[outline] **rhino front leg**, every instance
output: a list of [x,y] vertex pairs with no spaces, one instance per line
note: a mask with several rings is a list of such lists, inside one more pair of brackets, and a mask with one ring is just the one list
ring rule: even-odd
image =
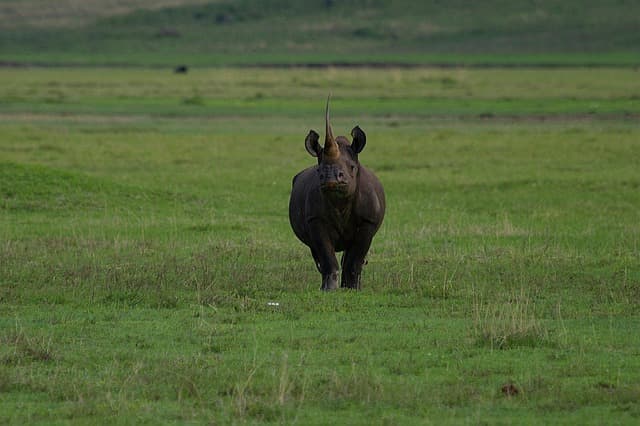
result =
[[321,291],[322,290],[328,291],[331,290],[336,290],[338,287],[338,272],[336,271],[337,272],[332,272],[327,274],[323,274]]
[[314,259],[315,264],[318,270],[322,275],[322,283],[321,290],[332,290],[338,288],[338,270],[333,271],[331,266],[328,268],[321,266],[324,264],[326,265],[327,263],[331,264],[329,255],[329,262],[321,261],[321,256],[318,255],[314,249],[311,249],[312,255]]
[[359,228],[356,234],[354,244],[349,248],[345,252],[342,264],[343,266],[341,286],[353,289],[360,289],[361,281],[361,274],[367,253],[369,249],[374,235],[377,229],[374,225],[364,225]]
[[338,263],[332,248],[321,252],[318,263],[320,271],[322,275],[322,290],[334,290],[338,288]]
[[322,285],[321,290],[333,290],[338,288],[338,271],[339,269],[334,248],[320,223],[316,223],[311,227],[312,243],[311,252],[317,267],[322,276]]

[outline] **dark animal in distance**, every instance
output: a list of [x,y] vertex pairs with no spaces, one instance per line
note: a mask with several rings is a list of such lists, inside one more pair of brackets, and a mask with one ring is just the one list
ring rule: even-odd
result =
[[179,65],[174,68],[174,73],[181,74],[186,74],[188,71],[188,67],[185,65]]
[[322,290],[332,290],[338,287],[339,266],[334,253],[343,251],[341,263],[342,268],[341,287],[359,289],[362,269],[373,238],[382,223],[385,211],[385,197],[382,185],[376,176],[359,162],[358,156],[366,145],[366,135],[358,125],[351,132],[352,142],[343,136],[334,137],[329,120],[329,100],[327,100],[325,116],[325,146],[320,146],[318,133],[311,129],[305,140],[305,146],[310,155],[317,158],[318,164],[302,171],[294,177],[289,207],[290,222],[296,236],[309,247],[317,268],[322,275]]

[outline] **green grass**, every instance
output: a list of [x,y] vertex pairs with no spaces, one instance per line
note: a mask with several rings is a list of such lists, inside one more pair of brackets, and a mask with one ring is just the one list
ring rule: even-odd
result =
[[[516,70],[355,69],[307,70],[216,69],[176,76],[160,70],[68,69],[0,70],[0,74],[0,214],[0,422],[15,424],[187,424],[423,424],[500,423],[537,424],[636,424],[640,415],[640,368],[637,305],[640,298],[639,141],[637,72],[630,69]],[[302,145],[309,128],[322,129],[325,97],[330,90],[335,133],[346,134],[356,122],[368,133],[368,144],[360,159],[377,172],[387,191],[388,211],[364,271],[362,292],[319,292],[320,279],[307,250],[288,228],[287,205],[292,175],[314,162]],[[589,111],[591,104],[608,105],[606,111]]]
[[173,66],[183,63],[195,66],[258,64],[354,64],[362,63],[500,65],[615,65],[634,66],[640,64],[640,28],[636,18],[640,13],[639,2],[622,0],[614,2],[545,0],[533,2],[492,0],[480,3],[464,1],[367,0],[335,1],[310,0],[302,1],[267,0],[258,2],[248,0],[230,1],[169,0],[161,2],[111,0],[107,2],[68,0],[58,1],[55,6],[41,0],[4,0],[6,13],[0,18],[0,26],[4,35],[0,41],[0,60],[11,63],[82,65],[136,65]]
[[330,91],[334,94],[336,116],[371,115],[384,118],[399,116],[423,117],[456,115],[479,116],[612,115],[640,113],[640,80],[638,70],[606,68],[593,71],[586,68],[507,70],[460,69],[444,70],[425,68],[404,70],[399,68],[383,70],[362,69],[298,70],[287,72],[276,69],[244,69],[224,68],[197,70],[185,75],[175,75],[157,70],[105,68],[99,71],[99,79],[82,69],[36,69],[0,69],[0,95],[4,101],[0,106],[0,111],[7,113],[76,113],[105,115],[160,114],[171,116],[267,116],[275,114],[288,117],[316,117],[318,112],[317,99],[326,97]]

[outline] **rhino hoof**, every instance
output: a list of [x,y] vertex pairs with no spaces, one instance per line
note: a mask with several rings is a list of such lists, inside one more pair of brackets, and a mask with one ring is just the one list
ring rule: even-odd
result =
[[338,288],[338,274],[339,273],[336,272],[329,274],[323,276],[323,280],[321,289],[326,291],[335,290]]

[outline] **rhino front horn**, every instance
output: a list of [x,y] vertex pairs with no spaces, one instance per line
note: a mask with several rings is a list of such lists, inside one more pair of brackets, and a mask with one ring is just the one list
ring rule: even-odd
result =
[[325,121],[326,125],[325,134],[324,155],[328,158],[336,159],[340,156],[340,152],[334,137],[332,131],[329,118],[329,107],[330,95],[329,95],[326,106],[325,117]]

